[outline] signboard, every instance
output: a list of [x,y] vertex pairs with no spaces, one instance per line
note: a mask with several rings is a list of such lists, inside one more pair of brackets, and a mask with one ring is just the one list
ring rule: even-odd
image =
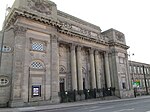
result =
[[133,83],[133,87],[140,87],[140,80],[135,80]]
[[33,97],[37,96],[41,96],[41,85],[34,85],[36,86],[32,86],[32,95]]

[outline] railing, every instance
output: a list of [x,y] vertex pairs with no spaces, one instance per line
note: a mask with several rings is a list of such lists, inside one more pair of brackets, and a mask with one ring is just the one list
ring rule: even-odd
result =
[[114,96],[115,94],[115,88],[111,87],[111,88],[94,89],[86,89],[82,91],[75,91],[77,90],[72,91],[68,91],[60,92],[59,95],[61,99],[61,103],[68,102],[73,102],[86,99],[87,99],[102,98],[108,96]]

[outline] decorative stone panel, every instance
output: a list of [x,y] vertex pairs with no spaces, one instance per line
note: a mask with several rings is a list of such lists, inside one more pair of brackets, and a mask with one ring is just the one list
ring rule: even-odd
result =
[[31,9],[41,13],[45,13],[46,15],[50,15],[52,10],[52,4],[49,3],[44,0],[28,0],[28,5],[30,8]]

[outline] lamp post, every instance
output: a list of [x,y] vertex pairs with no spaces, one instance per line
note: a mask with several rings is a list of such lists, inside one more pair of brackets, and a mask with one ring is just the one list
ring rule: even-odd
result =
[[128,55],[129,57],[131,69],[130,73],[132,74],[132,78],[131,84],[133,88],[133,83],[132,82],[134,82],[134,70],[131,58],[131,56],[134,56],[134,53],[131,53],[130,55],[130,51]]
[[148,95],[148,91],[146,79],[145,72],[145,68],[143,64],[143,72],[145,85],[146,91],[146,95]]
[[[7,12],[11,10],[10,9],[12,8],[8,7],[8,5],[6,5],[6,9],[4,21],[2,29],[2,37],[1,41],[0,54],[0,69],[1,69],[2,63],[2,58],[3,48],[4,40],[5,32],[6,28],[5,30],[6,20]],[[0,71],[1,71],[1,70],[0,70]]]

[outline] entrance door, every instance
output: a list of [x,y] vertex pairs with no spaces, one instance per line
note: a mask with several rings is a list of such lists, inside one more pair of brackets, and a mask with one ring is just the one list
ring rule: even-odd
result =
[[85,87],[85,78],[83,78],[83,90],[87,89]]
[[60,79],[60,92],[64,92],[65,90],[65,83],[64,79]]

